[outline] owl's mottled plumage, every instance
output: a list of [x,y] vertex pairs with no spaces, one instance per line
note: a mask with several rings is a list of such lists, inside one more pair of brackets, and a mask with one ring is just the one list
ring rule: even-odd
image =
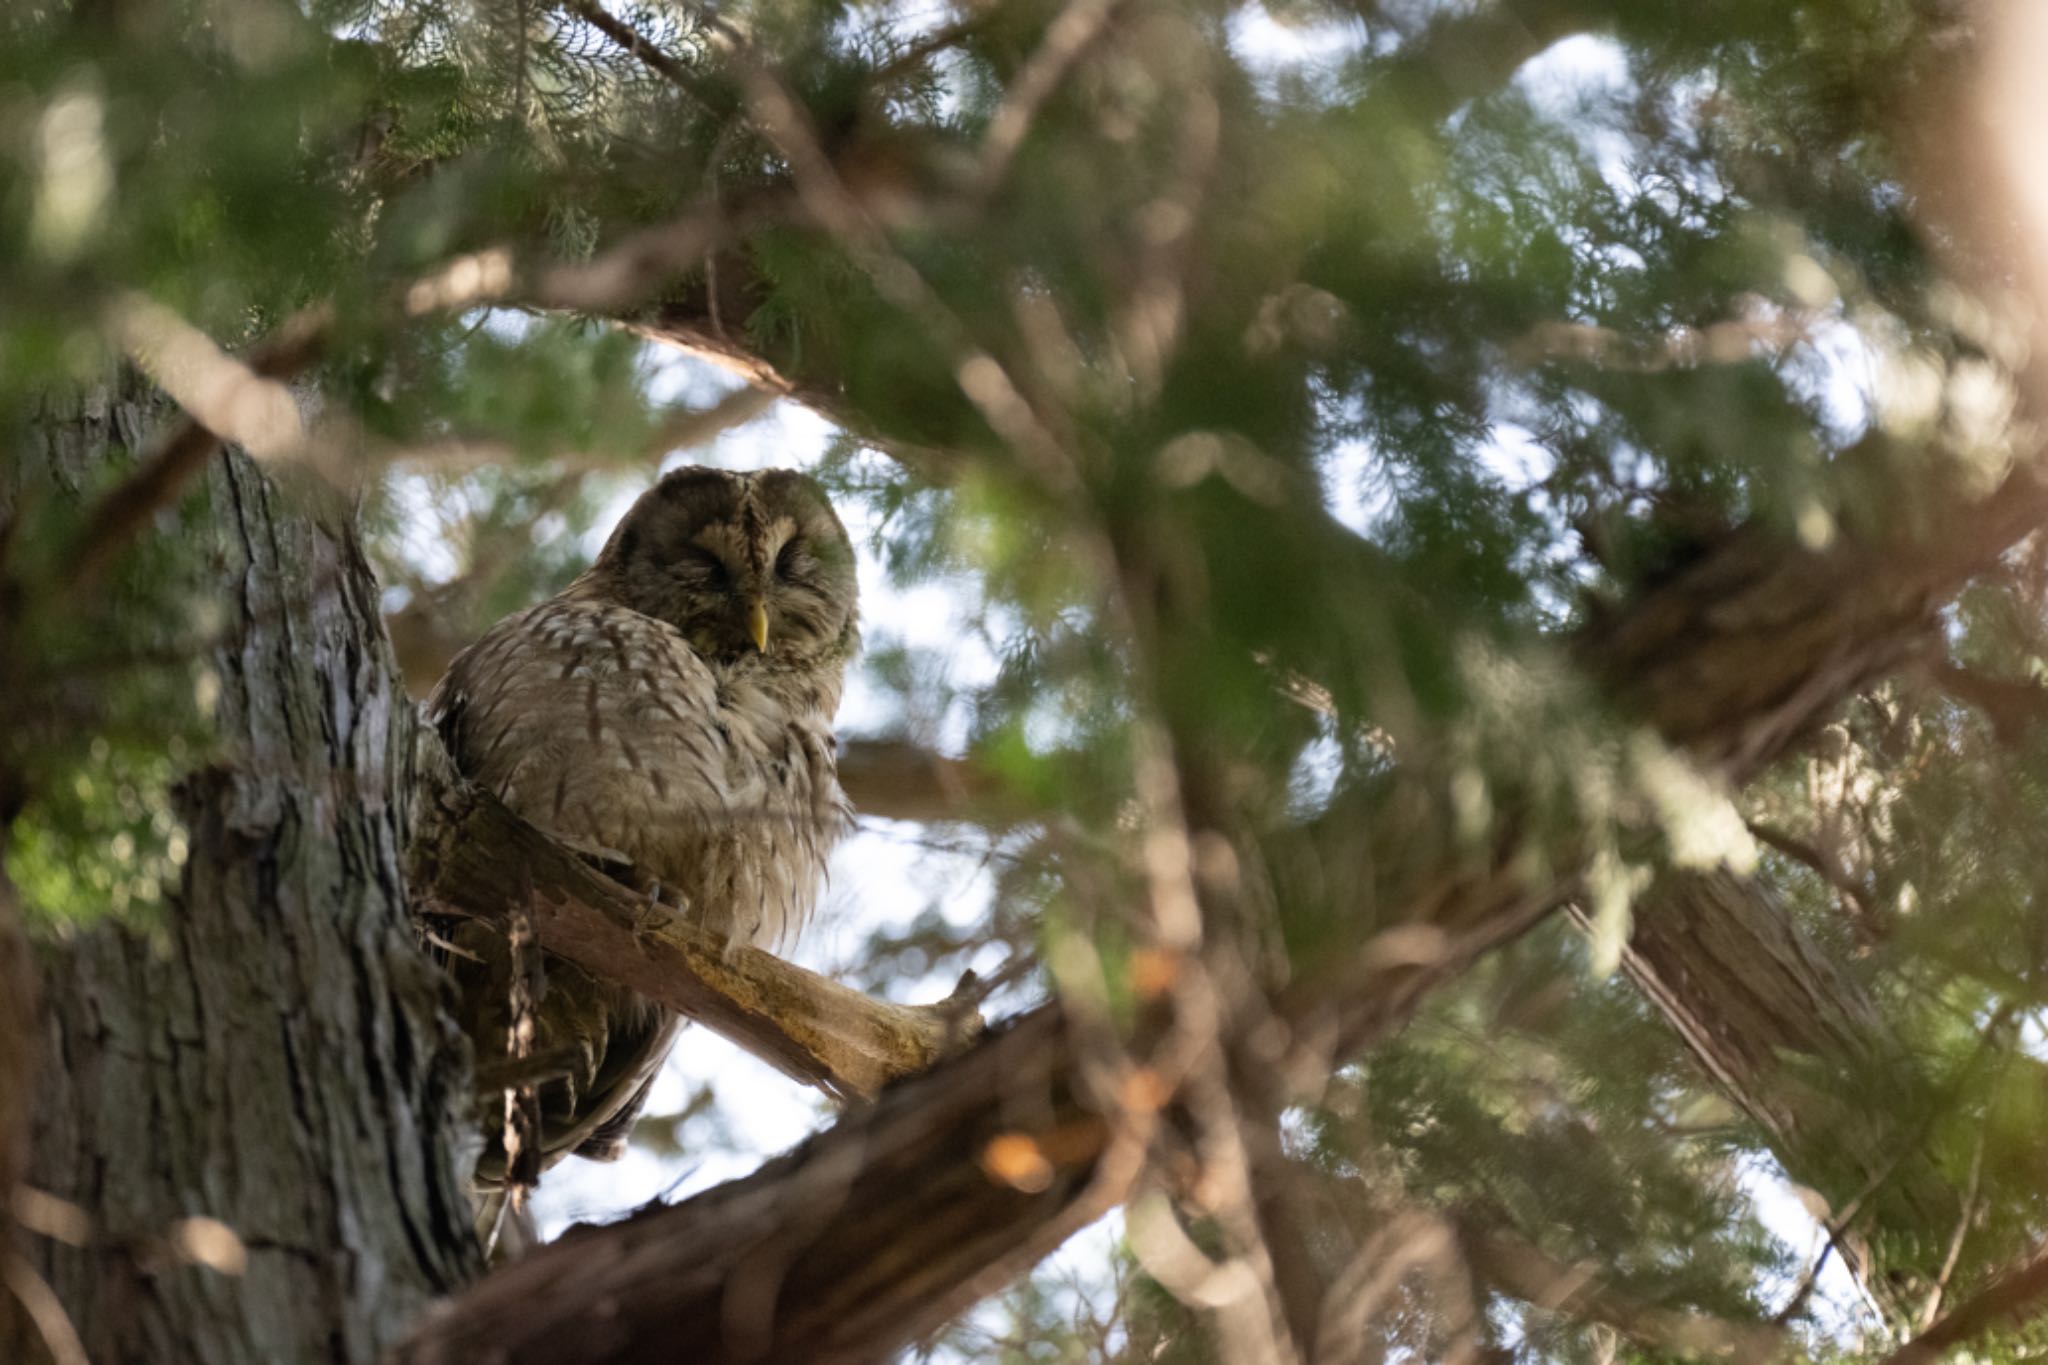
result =
[[[850,820],[837,778],[831,722],[857,638],[854,558],[842,526],[816,483],[788,470],[741,474],[691,467],[668,474],[629,510],[590,569],[556,597],[500,622],[453,661],[427,706],[459,769],[538,827],[608,863],[608,868],[736,942],[786,944],[811,914],[829,851]],[[548,1083],[541,1091],[544,1164],[568,1154],[615,1157],[681,1022],[671,1011],[549,956],[535,1049],[544,1054],[573,1043],[583,1061],[570,1078]],[[459,931],[456,946],[483,961],[453,960],[469,1032],[485,1056],[502,1050],[508,1021],[509,953],[496,933],[472,924]],[[502,1176],[504,1151],[493,1131],[477,1173],[486,1183]]]

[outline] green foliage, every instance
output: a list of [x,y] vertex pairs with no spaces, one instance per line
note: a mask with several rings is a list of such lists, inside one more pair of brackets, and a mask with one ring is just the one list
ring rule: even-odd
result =
[[37,929],[53,932],[110,914],[144,920],[161,905],[184,860],[186,839],[170,798],[173,783],[207,754],[208,715],[219,685],[191,663],[215,643],[221,626],[220,608],[202,596],[210,553],[200,509],[188,506],[126,555],[103,580],[77,588],[73,554],[85,506],[128,470],[127,447],[164,408],[130,379],[101,385],[80,404],[67,395],[46,396],[0,458],[0,518],[12,574],[6,651],[0,663],[8,724],[0,727],[0,803],[11,817],[4,843],[4,865]]

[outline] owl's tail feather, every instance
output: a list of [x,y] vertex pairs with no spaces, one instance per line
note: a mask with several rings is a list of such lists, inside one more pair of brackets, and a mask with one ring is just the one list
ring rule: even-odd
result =
[[591,1132],[573,1151],[575,1155],[594,1161],[607,1162],[619,1160],[626,1152],[631,1131],[646,1103],[659,1070],[652,1072],[620,1109]]
[[498,1187],[473,1193],[473,1225],[488,1264],[502,1264],[518,1258],[539,1244],[538,1229],[524,1200],[513,1201],[510,1188]]

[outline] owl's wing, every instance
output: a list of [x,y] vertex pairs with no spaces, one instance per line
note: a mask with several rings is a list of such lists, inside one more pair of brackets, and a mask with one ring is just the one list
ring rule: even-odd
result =
[[[703,834],[726,808],[727,743],[719,724],[715,679],[678,633],[625,608],[561,597],[500,623],[455,660],[427,704],[427,718],[440,734],[458,769],[553,837],[609,865],[605,870],[643,889],[688,878],[706,842]],[[575,1059],[571,1075],[541,1086],[543,1160],[548,1164],[578,1148],[603,1157],[631,1123],[680,1023],[676,1015],[557,958],[548,958],[546,990],[535,1015],[537,1052],[568,1051]],[[475,925],[459,939],[473,959],[449,964],[460,985],[465,1031],[486,1048],[507,1033],[509,963],[502,935]],[[504,1156],[489,1097],[484,1097],[487,1143],[476,1174],[486,1185],[502,1177]]]
[[675,881],[689,870],[675,865],[693,835],[728,818],[732,805],[730,744],[718,711],[716,679],[680,634],[661,622],[616,605],[564,596],[502,622],[456,659],[428,702],[428,719],[438,728],[459,770],[499,796],[517,813],[573,847],[632,862],[643,880]]

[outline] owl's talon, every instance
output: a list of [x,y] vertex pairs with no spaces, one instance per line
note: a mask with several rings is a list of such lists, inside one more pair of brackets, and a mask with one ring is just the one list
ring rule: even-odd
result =
[[569,851],[595,870],[613,880],[632,885],[638,881],[633,860],[628,854],[592,839],[564,833],[560,829],[542,825],[542,831],[553,841]]

